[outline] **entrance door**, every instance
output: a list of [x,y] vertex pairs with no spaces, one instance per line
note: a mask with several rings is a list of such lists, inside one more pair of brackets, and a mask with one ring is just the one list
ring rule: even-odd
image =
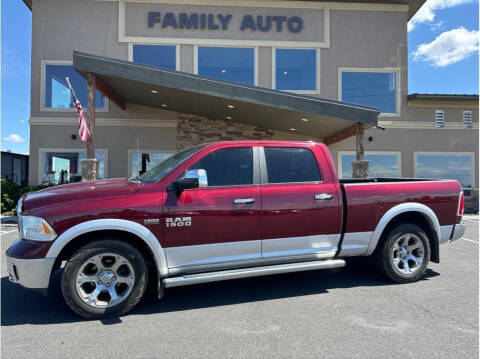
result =
[[208,185],[183,191],[179,194],[168,190],[163,223],[166,223],[165,234],[167,260],[169,268],[195,268],[215,265],[228,266],[239,262],[261,258],[260,225],[260,207],[261,203],[259,181],[257,150],[250,147],[228,147],[211,151],[188,169],[205,170]]
[[12,178],[15,183],[19,185],[21,184],[22,178],[22,160],[19,158],[14,156],[12,166]]
[[281,147],[264,147],[264,158],[261,150],[262,179],[262,258],[293,257],[299,258],[304,257],[320,258],[333,256],[340,235],[341,217],[338,195],[334,184],[324,182],[314,154],[309,148]]

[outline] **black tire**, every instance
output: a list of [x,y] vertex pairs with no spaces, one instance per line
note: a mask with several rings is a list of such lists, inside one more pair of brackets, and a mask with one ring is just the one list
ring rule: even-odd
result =
[[[377,268],[383,276],[397,283],[411,283],[420,279],[424,274],[427,268],[430,257],[430,245],[429,240],[423,229],[416,225],[411,223],[405,223],[397,225],[382,237],[374,254],[374,260]],[[416,236],[420,240],[423,245],[423,259],[413,273],[407,274],[403,273],[394,263],[394,245],[401,237],[408,234]]]
[[[67,262],[62,275],[61,284],[62,291],[65,301],[72,310],[77,314],[87,319],[122,316],[131,310],[141,299],[146,289],[148,281],[148,270],[144,258],[138,250],[126,242],[113,238],[102,237],[102,239],[91,242],[76,251]],[[97,308],[84,302],[78,293],[76,287],[76,281],[77,275],[82,266],[86,261],[94,256],[103,253],[112,253],[120,255],[127,259],[134,271],[135,277],[131,291],[119,304],[106,308]]]

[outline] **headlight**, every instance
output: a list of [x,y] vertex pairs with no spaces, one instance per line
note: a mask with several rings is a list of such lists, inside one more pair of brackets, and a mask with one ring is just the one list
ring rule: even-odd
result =
[[30,216],[19,216],[19,222],[21,238],[36,241],[51,241],[56,238],[56,234],[49,224],[42,218],[38,217]]

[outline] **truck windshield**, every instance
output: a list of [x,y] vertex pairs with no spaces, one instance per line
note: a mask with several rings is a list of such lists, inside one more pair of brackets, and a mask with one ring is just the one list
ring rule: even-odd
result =
[[154,167],[142,174],[138,176],[130,178],[130,180],[135,181],[139,181],[143,183],[153,183],[161,179],[179,165],[196,153],[204,147],[204,145],[199,145],[187,149],[180,152],[168,158]]

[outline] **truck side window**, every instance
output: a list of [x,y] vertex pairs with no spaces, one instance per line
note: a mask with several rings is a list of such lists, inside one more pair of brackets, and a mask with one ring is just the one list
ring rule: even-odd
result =
[[311,182],[321,181],[321,177],[317,162],[312,151],[308,149],[304,148],[274,147],[265,147],[264,149],[269,183]]
[[221,186],[244,185],[248,185],[253,184],[253,151],[252,147],[236,147],[234,148],[226,148],[214,151],[204,157],[194,164],[190,169],[203,169],[207,171],[208,186]]

